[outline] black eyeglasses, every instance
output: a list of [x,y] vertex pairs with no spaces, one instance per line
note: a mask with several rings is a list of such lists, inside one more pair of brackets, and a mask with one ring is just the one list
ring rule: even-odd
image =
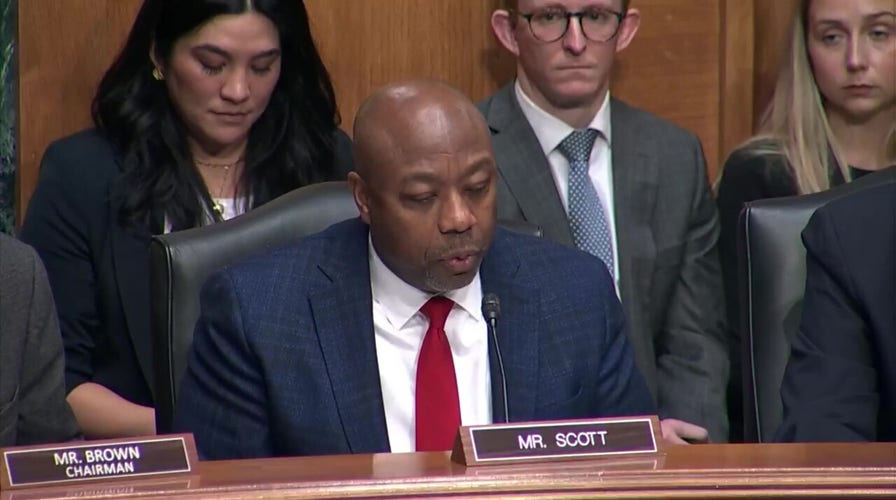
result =
[[626,14],[605,9],[592,8],[577,12],[568,12],[556,9],[546,9],[527,14],[515,13],[528,21],[530,31],[535,38],[544,42],[553,42],[562,38],[568,32],[571,18],[577,18],[582,32],[587,39],[596,42],[605,42],[614,38]]

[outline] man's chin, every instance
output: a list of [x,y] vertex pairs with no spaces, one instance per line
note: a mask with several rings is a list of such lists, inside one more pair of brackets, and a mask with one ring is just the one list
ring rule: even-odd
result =
[[443,293],[462,288],[470,284],[476,276],[476,269],[472,269],[474,270],[461,273],[453,274],[433,273],[427,277],[427,291],[431,293]]
[[600,93],[600,88],[595,86],[593,81],[589,82],[572,81],[558,84],[553,87],[552,92],[549,96],[551,105],[558,109],[573,109],[590,108],[601,98]]

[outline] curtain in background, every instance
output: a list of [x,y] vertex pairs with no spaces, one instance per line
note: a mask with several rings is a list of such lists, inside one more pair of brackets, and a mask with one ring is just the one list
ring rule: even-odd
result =
[[13,234],[15,226],[15,126],[15,82],[15,59],[14,55],[15,35],[15,0],[0,0],[0,67],[0,232]]

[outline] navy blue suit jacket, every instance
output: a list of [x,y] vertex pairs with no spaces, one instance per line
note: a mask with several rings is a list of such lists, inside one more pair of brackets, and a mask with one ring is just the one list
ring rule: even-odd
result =
[[791,341],[792,349],[782,383],[783,421],[776,437],[779,441],[896,441],[896,169],[888,174],[883,185],[873,185],[831,202],[816,211],[803,233],[803,240],[807,250],[807,278],[800,330]]
[[[340,223],[302,241],[220,271],[209,279],[201,292],[201,312],[175,412],[175,429],[194,433],[201,456],[212,459],[298,455],[389,452],[375,346],[368,258],[368,227],[357,219]],[[623,314],[610,278],[600,261],[582,252],[499,228],[479,271],[484,293],[496,293],[502,302],[498,339],[505,366],[510,421],[521,421],[655,413],[646,384],[636,368],[624,328]],[[503,412],[498,395],[494,353],[490,351],[494,418],[500,422]]]

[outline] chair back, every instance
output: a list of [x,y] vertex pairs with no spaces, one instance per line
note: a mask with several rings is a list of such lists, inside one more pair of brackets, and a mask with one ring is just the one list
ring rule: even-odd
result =
[[150,244],[151,274],[151,328],[153,345],[157,433],[170,432],[178,385],[185,369],[195,324],[199,314],[199,290],[209,275],[218,269],[254,254],[282,246],[289,242],[322,230],[336,223],[359,215],[346,181],[333,181],[306,186],[285,194],[245,214],[220,223],[162,235],[154,236]]
[[780,389],[786,364],[790,355],[790,338],[799,328],[806,277],[805,252],[800,235],[815,210],[833,200],[850,193],[883,183],[896,181],[896,168],[889,168],[826,191],[807,195],[761,200],[747,203],[739,218],[738,243],[738,260],[740,287],[742,344],[744,397],[744,437],[746,442],[769,442],[782,421],[783,411]]

